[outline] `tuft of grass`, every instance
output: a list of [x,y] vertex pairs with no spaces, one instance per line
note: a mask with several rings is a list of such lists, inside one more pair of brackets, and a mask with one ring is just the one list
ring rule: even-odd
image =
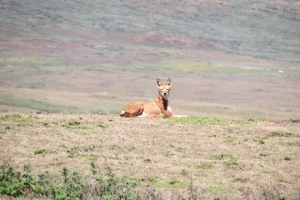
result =
[[68,156],[70,158],[74,158],[78,156],[79,156],[79,151],[77,147],[73,147],[73,148],[67,150]]
[[231,155],[227,155],[226,158],[226,162],[225,160],[224,164],[227,169],[236,169],[239,165],[237,162],[238,158],[233,155],[229,154]]
[[249,119],[247,120],[231,120],[218,118],[212,117],[205,117],[201,118],[190,116],[191,117],[186,117],[170,119],[166,120],[166,123],[171,124],[178,124],[197,125],[231,125],[229,124],[238,125],[249,124],[257,122],[258,120]]
[[274,131],[270,133],[269,136],[272,137],[294,137],[298,135],[289,132],[281,131]]
[[243,183],[247,182],[248,179],[246,178],[240,177],[236,177],[238,178],[235,178],[231,181],[234,182],[238,182]]
[[39,154],[43,155],[51,153],[51,151],[43,148],[39,148],[34,151],[34,155],[38,155]]
[[136,178],[137,181],[141,183],[141,185],[145,185],[155,189],[169,189],[182,188],[186,188],[188,187],[188,183],[181,181],[174,177],[169,180],[165,182],[160,180],[156,177],[152,176],[149,176],[145,178]]
[[224,162],[223,161],[224,166],[228,169],[235,169],[239,166],[238,161],[237,163],[238,158],[232,154],[219,154],[215,155],[211,155],[210,157],[213,159],[219,160],[223,160]]
[[287,146],[296,147],[300,147],[300,141],[295,141],[297,142],[283,142],[279,143],[280,145]]
[[286,120],[289,122],[296,123],[300,123],[300,118],[296,119],[292,119]]
[[182,153],[186,151],[186,148],[180,147],[178,147],[172,144],[169,144],[169,147],[173,149],[178,152]]
[[214,166],[215,165],[211,162],[204,162],[200,163],[200,164],[195,166],[196,169],[212,169]]
[[96,126],[103,128],[108,128],[108,125],[107,125],[103,123],[100,123]]
[[182,188],[187,188],[188,184],[187,183],[178,181],[176,178],[171,178],[173,179],[170,179],[167,183],[159,181],[154,182],[150,184],[151,187],[157,189],[165,189]]
[[208,187],[207,192],[214,193],[222,194],[223,193],[233,193],[234,191],[233,189],[219,186],[214,186],[209,188]]
[[87,126],[78,120],[74,120],[74,121],[65,122],[62,126],[66,128],[73,129],[87,129]]
[[285,161],[289,161],[293,159],[290,158],[292,157],[286,156],[284,158]]
[[226,136],[224,142],[230,142],[228,143],[232,142],[238,138],[231,136]]
[[260,138],[257,142],[259,142],[257,143],[261,145],[265,144],[265,141],[261,140]]
[[180,174],[184,176],[187,176],[188,175],[188,171],[184,169],[182,169]]
[[189,185],[185,182],[182,182],[175,178],[171,178],[168,183],[171,187],[172,185],[172,188],[187,188],[188,186]]

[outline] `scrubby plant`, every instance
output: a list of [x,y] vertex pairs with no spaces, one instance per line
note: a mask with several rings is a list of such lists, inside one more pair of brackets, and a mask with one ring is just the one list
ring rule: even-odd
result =
[[94,163],[91,163],[91,175],[84,177],[80,176],[77,172],[70,172],[67,168],[63,168],[61,174],[60,178],[47,172],[44,173],[37,176],[33,174],[28,166],[24,166],[23,172],[14,170],[10,165],[2,165],[0,168],[0,196],[17,197],[46,197],[58,200],[71,199],[133,199],[133,189],[138,185],[126,176],[119,177],[115,176],[110,169],[107,169],[106,176],[101,175]]

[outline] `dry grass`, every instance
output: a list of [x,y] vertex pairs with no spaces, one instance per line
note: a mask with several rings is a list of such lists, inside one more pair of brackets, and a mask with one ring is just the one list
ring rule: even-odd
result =
[[0,164],[11,164],[15,169],[20,169],[26,164],[30,165],[34,173],[40,173],[46,171],[57,173],[64,167],[77,171],[82,174],[88,173],[90,162],[94,161],[102,170],[109,166],[117,174],[127,174],[145,186],[150,186],[146,192],[152,193],[150,188],[155,188],[160,195],[166,198],[178,199],[182,196],[187,197],[188,191],[193,191],[194,196],[206,199],[218,198],[223,199],[277,199],[281,198],[296,199],[300,197],[300,160],[300,125],[298,121],[256,121],[249,123],[221,123],[217,125],[168,123],[163,119],[129,119],[111,115],[57,114],[13,113],[0,112]]

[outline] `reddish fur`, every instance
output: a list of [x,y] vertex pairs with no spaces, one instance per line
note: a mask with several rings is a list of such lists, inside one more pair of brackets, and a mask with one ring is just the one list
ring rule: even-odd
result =
[[168,109],[170,102],[168,98],[167,100],[162,97],[163,94],[167,94],[169,95],[171,88],[171,80],[169,79],[167,83],[161,84],[159,80],[157,81],[158,85],[158,89],[156,101],[144,103],[142,102],[137,102],[128,104],[121,113],[120,116],[125,117],[136,117],[140,116],[154,118],[160,117],[169,118],[173,118],[176,116],[173,116],[172,112]]

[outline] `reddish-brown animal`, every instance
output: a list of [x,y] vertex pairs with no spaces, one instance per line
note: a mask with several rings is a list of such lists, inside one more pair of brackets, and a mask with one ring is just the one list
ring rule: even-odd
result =
[[146,103],[142,102],[129,103],[124,109],[121,113],[120,116],[125,117],[143,117],[156,118],[160,117],[169,118],[175,118],[175,117],[172,113],[169,100],[171,88],[171,79],[169,78],[166,83],[161,83],[160,79],[157,79],[157,97],[155,101]]

